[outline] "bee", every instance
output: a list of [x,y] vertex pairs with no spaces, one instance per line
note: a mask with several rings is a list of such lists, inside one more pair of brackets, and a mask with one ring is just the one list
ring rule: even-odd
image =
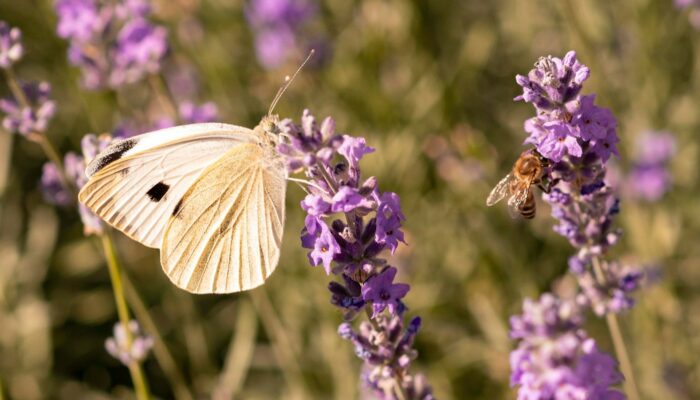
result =
[[491,191],[486,201],[486,206],[492,206],[500,201],[507,196],[510,196],[508,200],[508,209],[511,217],[516,218],[519,216],[525,219],[530,219],[534,218],[536,211],[536,202],[530,186],[535,185],[546,193],[550,192],[551,185],[547,171],[550,165],[549,160],[544,157],[534,149],[524,151],[514,164],[512,171],[503,178]]

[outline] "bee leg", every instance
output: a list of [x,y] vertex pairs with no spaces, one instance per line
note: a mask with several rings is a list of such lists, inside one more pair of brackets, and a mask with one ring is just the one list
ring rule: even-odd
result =
[[543,192],[548,194],[551,192],[551,188],[558,183],[559,179],[551,180],[547,177],[543,177],[537,184],[537,185]]

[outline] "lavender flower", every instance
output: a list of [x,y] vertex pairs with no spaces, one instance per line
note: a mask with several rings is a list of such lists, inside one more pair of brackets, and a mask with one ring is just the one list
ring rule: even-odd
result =
[[548,399],[624,399],[624,394],[609,388],[623,380],[614,359],[598,350],[594,341],[582,329],[584,311],[590,309],[596,314],[618,313],[635,305],[631,295],[641,284],[642,274],[637,268],[604,258],[608,249],[619,241],[621,231],[613,227],[613,219],[620,209],[619,202],[606,180],[607,162],[612,155],[617,155],[617,123],[611,112],[595,105],[595,95],[581,95],[582,85],[590,73],[589,69],[578,61],[575,52],[571,51],[562,59],[550,56],[541,58],[527,76],[517,76],[516,81],[523,89],[523,94],[514,99],[534,104],[537,115],[525,122],[525,130],[529,135],[525,142],[533,144],[540,153],[551,161],[551,166],[546,172],[552,188],[542,197],[552,206],[552,215],[557,221],[554,230],[566,238],[577,251],[569,260],[569,268],[579,282],[579,292],[574,300],[561,300],[550,294],[543,295],[538,302],[525,300],[523,315],[511,318],[511,336],[519,341],[518,348],[511,353],[512,385],[519,385],[518,398],[523,400]]
[[11,67],[15,63],[20,60],[23,54],[23,47],[21,41],[21,31],[15,27],[10,28],[8,24],[3,21],[0,21],[0,68],[6,69]]
[[56,110],[56,105],[54,101],[50,99],[51,93],[51,85],[47,82],[42,82],[36,83],[32,82],[23,84],[21,88],[23,96],[29,104],[24,106],[21,99],[11,98],[0,99],[0,111],[5,114],[2,121],[3,128],[9,132],[18,133],[27,136],[44,133]]
[[310,250],[308,255],[311,266],[323,265],[327,274],[338,276],[340,281],[330,281],[331,302],[343,312],[345,321],[350,321],[364,308],[372,323],[363,322],[356,331],[349,322],[340,325],[338,334],[354,343],[356,355],[365,361],[362,377],[367,387],[382,399],[432,399],[431,389],[421,375],[412,376],[408,370],[417,353],[411,347],[420,325],[420,319],[416,316],[405,326],[404,319],[406,308],[402,301],[409,291],[409,285],[394,282],[398,270],[390,266],[380,255],[387,250],[394,252],[403,238],[401,226],[405,218],[401,210],[399,196],[394,193],[379,191],[376,178],[361,179],[360,160],[375,149],[368,147],[364,139],[336,133],[334,120],[326,118],[318,128],[315,117],[305,110],[299,127],[287,119],[280,123],[281,135],[287,139],[277,147],[290,173],[304,171],[309,182],[307,186],[308,194],[300,205],[307,214],[301,236],[302,246]]
[[115,323],[113,331],[113,337],[108,338],[105,343],[105,347],[108,353],[118,360],[123,364],[127,366],[134,362],[141,362],[145,360],[154,343],[150,336],[142,335],[140,327],[136,320],[131,320],[128,324],[128,329],[132,336],[132,342],[129,344],[127,340],[127,333],[122,323]]
[[696,0],[675,0],[674,2],[675,6],[679,9],[683,9],[688,10],[688,19],[692,26],[696,29],[700,29],[700,1]]
[[672,134],[665,132],[656,133],[648,132],[637,138],[636,149],[631,171],[625,182],[625,187],[632,197],[652,202],[660,199],[668,190],[671,184],[671,175],[668,169],[668,163],[676,151],[675,140]]
[[58,35],[70,41],[68,56],[70,62],[81,68],[84,86],[89,89],[98,89],[108,87],[114,88],[139,81],[149,74],[159,73],[162,62],[168,51],[167,34],[165,28],[151,24],[147,19],[151,10],[146,1],[138,0],[122,0],[114,2],[98,2],[94,0],[58,0],[54,6],[59,19],[57,29]]
[[264,68],[273,69],[284,63],[299,47],[297,36],[300,28],[304,22],[312,18],[316,12],[316,6],[309,0],[252,0],[246,8],[246,17],[255,35],[256,54],[259,62]]
[[179,104],[179,110],[180,118],[186,123],[194,123],[213,122],[219,120],[218,108],[214,102],[207,102],[199,106],[198,106],[191,102],[186,101]]
[[523,93],[514,99],[534,104],[538,115],[525,122],[525,129],[530,135],[525,142],[533,144],[542,155],[555,162],[561,161],[564,156],[582,157],[584,144],[604,162],[613,154],[618,154],[616,147],[618,140],[616,130],[616,121],[609,110],[594,105],[595,96],[581,96],[582,83],[589,77],[590,72],[588,68],[577,60],[575,52],[569,51],[563,59],[550,56],[540,58],[527,76],[518,75],[515,80],[523,89]]
[[[89,134],[83,137],[81,144],[83,155],[79,155],[73,152],[67,153],[64,158],[64,174],[72,188],[66,188],[60,178],[60,173],[55,164],[47,162],[44,166],[40,186],[47,202],[67,207],[75,201],[71,189],[80,189],[88,182],[84,172],[88,162],[109,145],[112,139],[109,135],[102,135],[98,137],[93,134]],[[80,202],[77,207],[84,226],[84,235],[100,234],[104,231],[104,226],[100,218],[95,215]]]
[[581,302],[590,305],[597,314],[622,311],[631,307],[633,302],[629,295],[638,285],[630,285],[623,288],[619,273],[622,269],[634,277],[635,282],[642,278],[640,273],[632,271],[632,267],[616,267],[616,263],[607,262],[601,259],[609,248],[618,241],[621,231],[613,227],[613,218],[619,211],[619,202],[612,189],[605,180],[607,159],[617,152],[617,123],[611,112],[595,105],[595,95],[581,95],[582,85],[590,73],[589,69],[577,60],[575,52],[569,51],[563,59],[550,56],[541,58],[526,77],[520,75],[515,79],[523,89],[523,94],[514,99],[533,103],[538,115],[525,122],[525,131],[531,134],[525,142],[534,144],[538,151],[553,162],[549,174],[554,188],[543,198],[552,205],[552,214],[557,220],[554,230],[566,238],[579,251],[570,261],[571,270],[578,278],[582,291]]
[[573,301],[562,300],[550,294],[545,294],[537,301],[526,299],[523,306],[523,314],[511,317],[511,337],[519,341],[517,349],[511,353],[511,386],[519,386],[517,399],[522,400],[549,399],[566,400],[586,399],[609,400],[625,399],[624,395],[610,387],[621,382],[623,378],[617,369],[617,363],[613,358],[598,349],[594,340],[581,328],[584,320],[580,307]]
[[53,163],[48,162],[43,165],[40,187],[42,193],[45,200],[49,203],[62,206],[66,206],[72,203],[73,198],[71,192],[65,187],[61,181],[60,172],[59,168]]

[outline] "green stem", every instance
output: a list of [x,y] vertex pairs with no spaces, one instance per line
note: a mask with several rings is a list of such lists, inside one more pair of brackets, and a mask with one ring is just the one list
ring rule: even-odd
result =
[[[638,392],[637,386],[633,371],[632,365],[628,354],[620,327],[615,314],[611,312],[606,312],[606,319],[617,357],[620,363],[620,367],[625,379],[624,382],[624,389],[630,400],[639,400],[640,396]],[[593,257],[592,261],[594,272],[597,282],[601,285],[605,285],[606,280],[598,257]]]
[[[108,266],[118,313],[119,319],[125,334],[127,348],[130,348],[133,342],[133,337],[131,332],[128,327],[130,319],[129,312],[123,288],[121,268],[117,256],[113,242],[109,233],[105,233],[100,236]],[[136,394],[138,400],[146,400],[150,399],[150,395],[147,381],[139,362],[132,360],[128,365],[129,370],[134,384]]]
[[174,395],[177,400],[192,400],[194,397],[185,383],[184,377],[161,335],[156,324],[150,315],[144,303],[127,275],[123,273],[122,277],[125,294],[128,302],[131,306],[137,320],[142,324],[144,331],[150,335],[154,341],[153,353],[156,360],[173,388]]

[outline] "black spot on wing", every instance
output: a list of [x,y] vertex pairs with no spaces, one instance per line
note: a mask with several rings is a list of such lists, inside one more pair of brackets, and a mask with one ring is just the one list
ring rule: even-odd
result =
[[108,165],[122,157],[124,153],[131,149],[136,145],[138,141],[134,139],[125,139],[112,144],[95,158],[89,165],[86,171],[86,175],[90,177]]
[[183,199],[180,199],[173,210],[172,215],[173,216],[177,216],[177,215],[181,208],[182,207]]
[[158,183],[149,189],[146,193],[151,200],[155,202],[159,202],[165,195],[169,191],[170,186],[162,182],[158,182]]

